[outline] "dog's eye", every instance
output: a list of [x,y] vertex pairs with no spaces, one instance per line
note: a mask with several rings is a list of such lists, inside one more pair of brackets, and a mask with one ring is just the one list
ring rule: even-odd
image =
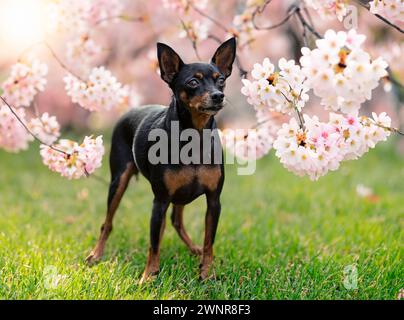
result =
[[195,79],[191,79],[191,80],[187,82],[187,86],[191,88],[197,88],[199,86],[199,82]]
[[218,86],[223,87],[225,84],[225,79],[223,78],[218,78],[217,82],[216,82]]

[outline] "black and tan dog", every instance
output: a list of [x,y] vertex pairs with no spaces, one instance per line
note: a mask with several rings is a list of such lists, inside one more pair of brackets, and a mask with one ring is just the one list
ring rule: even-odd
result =
[[[159,271],[159,248],[165,226],[165,217],[169,204],[173,204],[171,218],[174,228],[193,254],[201,255],[200,276],[203,280],[208,277],[213,258],[212,249],[221,209],[220,196],[224,180],[224,170],[223,161],[217,164],[212,161],[208,164],[202,161],[202,154],[198,155],[199,160],[189,164],[173,161],[173,155],[170,153],[168,163],[152,164],[148,156],[149,151],[154,142],[149,140],[149,133],[154,129],[162,129],[167,133],[169,142],[173,143],[171,139],[180,139],[170,136],[173,123],[177,122],[180,131],[187,129],[194,129],[198,132],[203,143],[202,129],[216,129],[214,115],[224,106],[224,96],[225,80],[231,73],[236,53],[236,42],[233,37],[219,46],[210,63],[199,63],[185,64],[174,50],[162,43],[157,44],[159,64],[162,78],[174,92],[169,107],[154,105],[132,109],[119,120],[113,132],[110,158],[111,180],[109,190],[107,215],[97,244],[87,259],[87,263],[93,263],[102,256],[106,241],[112,229],[112,220],[131,177],[139,172],[150,181],[154,197],[150,228],[150,247],[146,266],[141,283]],[[191,240],[184,228],[183,221],[184,206],[203,194],[207,195],[207,208],[205,222],[205,235],[203,248],[197,247]],[[185,141],[176,141],[181,147]]]

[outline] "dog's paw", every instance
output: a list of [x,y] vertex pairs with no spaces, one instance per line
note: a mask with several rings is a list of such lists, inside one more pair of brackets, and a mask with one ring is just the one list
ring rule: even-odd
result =
[[198,256],[201,256],[203,251],[203,249],[201,247],[197,246],[192,246],[194,247],[190,247],[191,254]]
[[155,279],[158,273],[158,271],[152,273],[148,273],[144,272],[141,278],[138,283],[140,285],[142,285],[148,282],[150,282]]
[[95,264],[100,261],[101,255],[97,254],[97,253],[93,251],[86,257],[85,262],[87,265],[91,266]]
[[215,275],[214,272],[210,273],[211,268],[208,266],[206,266],[200,265],[200,273],[199,280],[204,281],[210,279],[215,279]]
[[205,281],[210,279],[214,279],[215,278],[214,275],[209,273],[209,271],[201,271],[200,273],[199,280],[201,281]]

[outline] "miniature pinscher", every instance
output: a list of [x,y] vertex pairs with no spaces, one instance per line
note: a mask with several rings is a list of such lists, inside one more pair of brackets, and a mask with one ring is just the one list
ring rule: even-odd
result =
[[[173,155],[170,153],[168,163],[152,163],[149,158],[149,151],[155,142],[149,140],[149,133],[156,128],[167,132],[169,143],[177,143],[182,147],[185,142],[177,138],[179,141],[172,141],[173,137],[171,131],[173,123],[177,123],[180,132],[186,129],[192,129],[197,132],[203,144],[203,129],[217,129],[214,117],[224,106],[224,92],[226,78],[230,76],[236,55],[236,39],[232,38],[219,45],[210,63],[197,63],[185,64],[174,50],[165,44],[157,43],[157,53],[161,76],[171,89],[173,94],[170,106],[150,105],[133,108],[120,119],[113,130],[110,158],[111,181],[109,188],[106,219],[102,226],[98,242],[86,260],[90,264],[99,260],[104,251],[105,244],[111,232],[113,218],[122,197],[132,176],[141,173],[150,183],[154,196],[150,226],[150,244],[146,266],[142,278],[141,283],[158,273],[159,267],[160,244],[165,226],[165,217],[168,207],[172,203],[171,221],[179,236],[193,254],[201,255],[200,278],[205,280],[209,275],[213,259],[213,245],[221,209],[220,196],[224,181],[224,170],[223,161],[216,163],[213,158],[208,163],[201,161],[202,155],[197,156],[198,160],[187,164],[183,160],[173,161]],[[205,222],[205,231],[203,248],[196,246],[191,240],[184,228],[183,221],[184,206],[203,194],[206,194],[207,208]],[[214,144],[209,151],[213,153]],[[220,154],[222,150],[219,142]]]

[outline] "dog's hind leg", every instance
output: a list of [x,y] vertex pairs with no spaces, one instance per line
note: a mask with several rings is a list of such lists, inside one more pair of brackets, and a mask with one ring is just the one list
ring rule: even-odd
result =
[[172,224],[177,232],[179,236],[193,254],[197,255],[201,255],[202,253],[202,248],[195,245],[190,238],[186,231],[184,227],[183,220],[183,214],[184,206],[182,205],[173,205],[172,210],[171,218]]
[[159,270],[160,256],[160,245],[163,235],[165,227],[165,218],[167,209],[170,202],[154,199],[153,204],[152,215],[150,223],[150,244],[148,256],[146,266],[143,274],[139,284],[141,284],[150,279],[152,276],[157,274]]
[[121,150],[116,150],[113,145],[111,152],[110,162],[111,170],[111,180],[109,188],[106,218],[101,228],[99,239],[95,247],[86,259],[87,263],[91,264],[100,259],[103,254],[106,242],[112,230],[112,222],[116,211],[124,193],[133,174],[137,174],[138,170],[134,163],[130,149],[120,147]]

